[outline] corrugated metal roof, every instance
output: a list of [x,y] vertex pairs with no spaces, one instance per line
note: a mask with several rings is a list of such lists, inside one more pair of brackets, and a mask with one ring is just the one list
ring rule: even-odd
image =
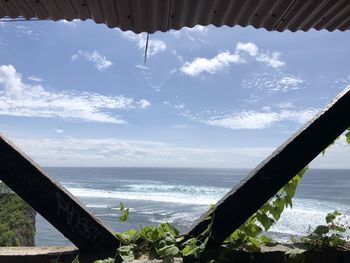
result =
[[28,19],[34,18],[58,20],[63,19],[70,21],[74,19],[92,19],[97,23],[104,23],[111,28],[118,27],[123,31],[131,30],[137,33],[144,32],[167,31],[171,29],[179,29],[183,27],[191,27],[198,25],[233,26],[237,25],[244,26],[252,25],[256,28],[264,28],[270,31],[274,30],[279,31],[289,30],[294,31],[301,30],[306,31],[312,28],[318,30],[325,29],[331,31],[338,29],[342,31],[349,29],[350,25],[350,0],[344,0],[0,0],[0,17],[16,18],[21,17]]

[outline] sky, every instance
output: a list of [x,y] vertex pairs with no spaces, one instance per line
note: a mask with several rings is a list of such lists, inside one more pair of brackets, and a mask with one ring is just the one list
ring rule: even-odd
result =
[[[164,33],[158,32],[150,35],[146,63],[145,58],[146,34],[135,34],[130,31],[126,32],[89,21],[63,21],[17,22],[5,23],[0,21],[0,132],[11,140],[36,162],[43,166],[102,166],[251,168],[256,166],[325,106],[350,83],[350,71],[348,65],[350,57],[350,33],[346,32],[311,31],[307,32],[269,32],[263,29],[233,27],[198,26]],[[317,158],[310,166],[317,168],[350,168],[350,148],[340,139],[325,155]]]

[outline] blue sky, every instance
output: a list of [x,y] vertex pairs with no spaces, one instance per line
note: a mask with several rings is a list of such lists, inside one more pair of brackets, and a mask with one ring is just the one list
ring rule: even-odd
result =
[[[348,64],[350,56],[350,35],[346,32],[315,31],[292,33],[269,32],[248,27],[222,28],[198,26],[194,28],[150,35],[147,63],[144,62],[146,35],[112,29],[87,21],[59,22],[44,21],[40,22],[26,22],[0,23],[0,131],[13,141],[38,163],[44,166],[144,166],[253,168],[350,83],[350,74]],[[326,157],[319,158],[313,163],[313,167],[324,168],[350,168],[349,160],[350,152],[343,142],[339,142],[327,152]]]

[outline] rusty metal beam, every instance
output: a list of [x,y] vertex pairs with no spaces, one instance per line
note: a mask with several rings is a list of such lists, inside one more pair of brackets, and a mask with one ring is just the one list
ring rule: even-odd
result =
[[207,228],[209,223],[208,217],[213,215],[211,238],[208,243],[208,246],[213,246],[221,244],[232,232],[238,228],[254,213],[275,194],[301,170],[307,165],[320,153],[350,126],[350,86],[339,95],[322,111],[279,147],[265,160],[249,173],[247,177],[229,192],[210,210],[203,215],[184,235],[188,237],[193,236],[197,236]]
[[7,139],[0,134],[0,179],[45,218],[83,252],[94,253],[100,253],[114,251],[118,248],[119,242],[113,234],[96,218],[85,209],[82,204],[59,184],[52,179],[35,163],[18,149]]

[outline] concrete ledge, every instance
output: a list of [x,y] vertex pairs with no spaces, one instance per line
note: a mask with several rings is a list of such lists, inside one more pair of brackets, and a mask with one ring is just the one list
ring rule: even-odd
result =
[[261,252],[254,252],[239,250],[234,250],[230,248],[221,247],[216,249],[210,249],[201,255],[201,262],[208,262],[212,259],[214,259],[218,262],[233,263],[237,262],[242,263],[318,263],[350,263],[350,250],[332,247],[320,248],[310,248],[309,250],[305,250],[302,254],[297,253],[293,255],[293,250],[306,248],[304,244],[298,244],[294,245],[288,244],[279,244],[272,246],[262,246]]
[[[210,250],[200,256],[200,262],[208,262],[213,259],[218,262],[263,263],[288,263],[292,262],[315,263],[350,263],[350,250],[337,248],[311,249],[303,253],[303,255],[296,255],[296,257],[290,257],[288,253],[291,249],[302,248],[304,245],[297,245],[280,244],[273,246],[263,246],[261,252],[251,252],[239,250],[233,250],[228,248],[222,247]],[[48,247],[0,247],[0,263],[6,262],[15,263],[48,263],[52,262],[59,263],[71,263],[79,253],[79,260],[82,263],[88,262],[90,263],[97,259],[107,258],[109,255],[87,254],[81,254],[75,246],[52,246]],[[146,255],[144,255],[130,263],[163,263],[167,261],[151,258]],[[182,258],[177,258],[172,262],[177,263],[183,263]]]
[[71,263],[74,258],[78,255],[79,251],[76,247],[72,246],[50,246],[48,247],[0,247],[0,263],[4,262],[19,263],[29,262],[42,263],[46,263],[51,261],[58,260],[54,262]]

